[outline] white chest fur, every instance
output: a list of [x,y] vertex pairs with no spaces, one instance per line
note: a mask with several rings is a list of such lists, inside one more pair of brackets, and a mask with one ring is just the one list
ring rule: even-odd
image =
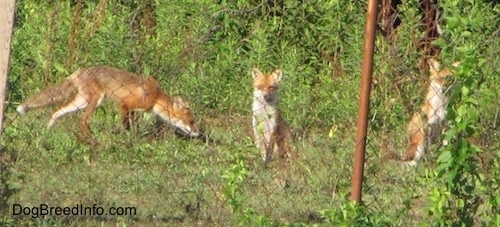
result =
[[256,131],[256,133],[261,134],[265,134],[270,133],[273,131],[276,124],[276,106],[271,104],[266,101],[264,97],[260,91],[256,90],[254,93],[254,99],[252,107],[253,113],[253,126]]
[[444,120],[445,119],[446,111],[446,103],[447,101],[445,96],[443,92],[443,86],[438,83],[433,81],[430,86],[429,89],[427,99],[428,105],[430,105],[430,110],[431,110],[428,114],[428,124],[431,125],[438,123]]

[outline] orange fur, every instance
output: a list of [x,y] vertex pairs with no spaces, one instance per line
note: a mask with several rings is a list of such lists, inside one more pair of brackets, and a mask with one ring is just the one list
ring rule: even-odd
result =
[[[405,152],[403,156],[395,155],[392,151],[383,158],[386,159],[393,159],[405,162],[414,167],[424,154],[427,143],[433,139],[436,135],[432,135],[432,130],[440,126],[441,123],[445,120],[448,98],[444,90],[445,78],[453,74],[452,70],[446,68],[441,70],[439,62],[438,62],[433,59],[429,59],[430,84],[425,98],[424,103],[419,112],[415,113],[408,124],[406,132],[408,140],[408,144]],[[457,62],[452,65],[456,67],[460,64]]]
[[69,102],[53,114],[48,126],[51,127],[55,124],[56,120],[65,115],[80,110],[85,109],[81,123],[82,131],[86,134],[91,134],[88,120],[105,98],[110,99],[118,103],[124,127],[129,130],[130,117],[133,111],[150,111],[157,115],[167,122],[186,133],[192,136],[198,136],[199,132],[193,123],[193,116],[189,107],[189,103],[178,96],[172,97],[168,96],[160,87],[157,81],[153,78],[143,78],[127,71],[105,66],[96,66],[78,70],[58,84],[50,87],[36,94],[17,107],[17,111],[22,114],[30,110],[64,102],[70,100]]

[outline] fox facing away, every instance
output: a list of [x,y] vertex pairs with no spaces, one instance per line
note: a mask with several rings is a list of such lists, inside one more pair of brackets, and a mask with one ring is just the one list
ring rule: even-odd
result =
[[91,135],[88,120],[105,98],[111,99],[118,103],[120,112],[125,129],[129,129],[130,125],[130,117],[134,111],[148,111],[152,112],[170,124],[184,133],[193,137],[199,136],[199,130],[194,126],[193,115],[189,107],[189,103],[178,96],[170,97],[161,89],[157,81],[153,78],[143,78],[129,72],[123,70],[105,66],[96,66],[92,67],[80,69],[75,72],[58,84],[47,88],[29,98],[16,108],[21,115],[32,109],[44,107],[55,104],[69,102],[54,113],[48,125],[49,128],[55,124],[56,120],[65,115],[80,110],[85,109],[81,122],[82,129],[85,134]]
[[279,68],[270,74],[264,74],[258,68],[253,68],[252,71],[254,92],[254,98],[252,107],[253,115],[252,121],[253,119],[254,142],[256,146],[261,152],[264,162],[267,163],[271,160],[273,153],[279,155],[280,158],[287,158],[289,150],[288,144],[289,136],[289,129],[281,114],[278,106],[279,102],[278,91],[279,85],[282,79],[283,73]]
[[[445,92],[445,78],[453,74],[452,70],[446,68],[441,70],[440,67],[440,63],[433,59],[429,59],[430,84],[426,95],[424,104],[421,108],[419,112],[415,113],[408,124],[406,131],[408,142],[407,148],[404,155],[402,157],[392,152],[386,155],[385,159],[394,159],[402,161],[411,166],[416,166],[417,162],[421,159],[424,154],[427,144],[430,144],[438,135],[442,129],[442,124],[446,116],[446,109],[448,101],[448,96]],[[456,62],[452,66],[457,67],[460,62]]]

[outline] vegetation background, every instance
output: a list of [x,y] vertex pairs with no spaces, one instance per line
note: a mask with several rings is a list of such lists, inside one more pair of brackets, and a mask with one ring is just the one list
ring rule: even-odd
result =
[[[471,0],[465,1],[439,0],[443,35],[432,44],[442,49],[438,58],[445,67],[456,60],[463,63],[450,83],[452,98],[449,108],[447,138],[450,146],[433,146],[418,167],[410,170],[392,162],[380,162],[385,150],[381,145],[384,140],[398,151],[403,151],[405,144],[404,130],[411,114],[419,108],[428,85],[427,68],[420,63],[423,57],[420,1],[408,0],[398,6],[401,23],[389,39],[380,32],[377,36],[363,200],[364,206],[354,206],[348,200],[364,35],[366,3],[362,1],[318,0],[314,1],[202,0],[162,0],[148,1],[126,0],[54,1],[25,0],[17,1],[5,126],[2,141],[0,188],[0,212],[2,225],[112,225],[116,223],[126,225],[273,225],[412,226],[417,225],[500,226],[499,154],[500,70],[500,5],[493,1]],[[178,139],[170,130],[164,130],[156,137],[149,136],[156,125],[152,115],[143,115],[133,132],[122,132],[115,106],[107,104],[97,111],[90,125],[101,145],[94,147],[79,141],[78,114],[64,118],[51,130],[44,129],[54,108],[31,112],[20,118],[14,108],[25,98],[67,76],[78,68],[93,65],[110,65],[143,75],[153,75],[170,94],[182,94],[189,98],[198,122],[215,142]],[[277,167],[261,169],[259,153],[251,141],[251,113],[252,91],[250,70],[254,66],[268,72],[276,68],[284,69],[284,79],[280,92],[282,112],[291,127],[298,159],[286,172]],[[12,216],[12,203],[36,207],[41,203],[57,206],[86,205],[138,207],[136,216],[51,216],[35,219],[28,216]]]

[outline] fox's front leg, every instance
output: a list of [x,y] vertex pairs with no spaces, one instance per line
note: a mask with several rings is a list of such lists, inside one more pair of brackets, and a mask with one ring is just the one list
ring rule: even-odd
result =
[[273,152],[269,149],[270,135],[269,133],[266,133],[266,125],[264,122],[257,120],[259,119],[254,118],[253,120],[254,142],[255,145],[261,153],[264,163],[268,162],[270,158],[270,153]]
[[261,138],[262,142],[264,148],[260,151],[262,151],[263,160],[266,165],[272,158],[273,153],[275,148],[275,142],[273,137],[273,131],[268,129],[262,132],[261,131],[262,139]]
[[263,135],[261,133],[260,135],[256,133],[255,136],[254,143],[257,148],[260,152],[264,162],[266,162],[266,153],[267,155],[266,149],[267,151],[265,140]]
[[130,130],[130,128],[131,122],[134,116],[134,114],[126,104],[122,103],[120,105],[120,113],[122,120],[122,124],[125,130]]
[[258,150],[260,151],[263,158],[264,162],[266,161],[266,146],[264,136],[259,130],[254,128],[254,143]]

